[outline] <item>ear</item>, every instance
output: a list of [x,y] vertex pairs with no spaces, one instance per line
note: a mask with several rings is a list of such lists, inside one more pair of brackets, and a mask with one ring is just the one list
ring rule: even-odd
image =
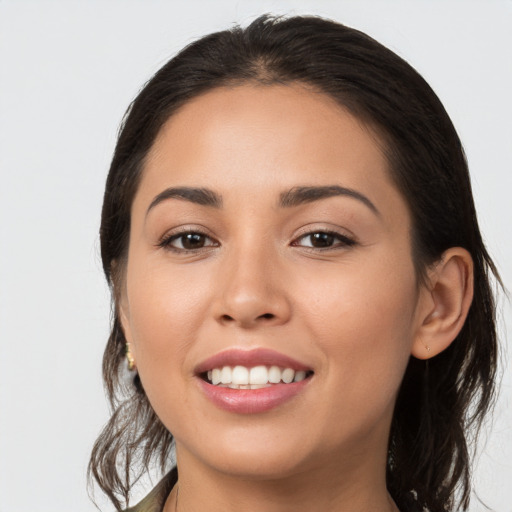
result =
[[429,273],[428,283],[421,292],[424,296],[420,303],[420,321],[411,352],[413,356],[419,359],[428,359],[437,355],[447,348],[454,340],[464,325],[473,297],[473,262],[470,254],[466,249],[455,247],[447,250]]
[[127,343],[131,343],[132,341],[130,322],[129,308],[127,302],[125,298],[123,298],[118,301],[117,305],[117,309],[122,329]]
[[125,348],[125,355],[129,370],[132,371],[137,370],[136,359],[136,351],[135,346],[132,342],[132,337],[131,326],[128,312],[129,310],[127,306],[126,301],[123,299],[119,301],[117,307],[119,319],[126,343]]
[[135,359],[135,348],[132,339],[132,335],[129,308],[125,279],[126,278],[124,269],[122,264],[115,260],[112,260],[111,267],[112,280],[114,291],[114,296],[116,311],[126,342],[129,346],[129,356],[127,352],[127,359],[131,358]]

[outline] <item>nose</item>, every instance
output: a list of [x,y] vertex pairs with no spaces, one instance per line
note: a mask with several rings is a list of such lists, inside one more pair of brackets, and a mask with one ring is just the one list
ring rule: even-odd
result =
[[264,251],[243,251],[239,250],[223,263],[224,267],[218,276],[218,288],[215,309],[215,316],[218,322],[225,325],[231,324],[246,329],[250,329],[260,326],[283,325],[290,319],[291,311],[291,304],[282,277],[276,257]]

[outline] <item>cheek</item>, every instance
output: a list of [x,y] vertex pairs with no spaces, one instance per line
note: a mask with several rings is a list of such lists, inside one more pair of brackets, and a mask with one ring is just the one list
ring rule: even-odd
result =
[[336,276],[320,276],[314,287],[308,279],[302,282],[303,291],[302,296],[309,299],[301,303],[308,329],[314,334],[314,341],[323,353],[324,363],[327,370],[325,378],[330,382],[325,388],[333,391],[332,401],[344,401],[345,412],[361,411],[361,404],[367,404],[368,415],[381,414],[391,407],[400,384],[409,358],[415,327],[414,322],[417,298],[416,282],[412,262],[399,266],[384,265],[384,261],[377,265],[363,265],[357,268],[353,266],[344,270],[337,269]]
[[133,257],[127,273],[127,292],[129,300],[130,325],[137,364],[143,382],[146,374],[150,377],[149,381],[155,380],[150,375],[173,368],[165,378],[172,378],[183,366],[183,361],[191,344],[196,337],[209,300],[205,292],[209,289],[204,274],[196,277],[193,273],[189,276],[170,272],[167,265],[140,265],[136,257]]
[[374,336],[370,339],[366,339],[367,343],[378,345],[380,340],[393,332],[402,333],[411,329],[418,296],[413,264],[406,259],[401,265],[395,261],[388,265],[385,260],[376,263],[375,258],[369,263],[360,262],[356,265],[349,264],[315,272],[314,280],[310,273],[298,281],[295,296],[302,299],[301,304],[305,318],[310,318],[325,335],[321,338],[330,339],[337,338],[336,331],[343,334],[339,341],[350,345],[372,333],[380,332],[382,336]]

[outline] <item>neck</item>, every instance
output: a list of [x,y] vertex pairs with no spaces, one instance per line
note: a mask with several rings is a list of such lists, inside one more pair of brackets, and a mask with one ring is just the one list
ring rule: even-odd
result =
[[178,454],[179,482],[167,500],[164,512],[192,512],[202,510],[213,512],[282,512],[286,511],[303,512],[320,509],[324,512],[366,512],[370,510],[378,510],[382,512],[400,512],[386,490],[385,471],[381,473],[374,470],[375,464],[369,465],[362,463],[339,465],[335,468],[324,465],[310,466],[307,470],[279,477],[246,477],[218,472],[207,466],[199,465],[186,453]]

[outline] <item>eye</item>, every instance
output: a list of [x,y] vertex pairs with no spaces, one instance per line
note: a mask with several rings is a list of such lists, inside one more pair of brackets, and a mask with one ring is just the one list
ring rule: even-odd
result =
[[302,236],[295,240],[292,245],[316,249],[332,249],[347,246],[352,246],[356,243],[354,240],[335,232],[323,231],[319,231],[317,232],[312,232]]
[[192,231],[175,234],[165,237],[159,244],[158,246],[178,252],[195,251],[210,247],[218,246],[218,243],[204,233]]

